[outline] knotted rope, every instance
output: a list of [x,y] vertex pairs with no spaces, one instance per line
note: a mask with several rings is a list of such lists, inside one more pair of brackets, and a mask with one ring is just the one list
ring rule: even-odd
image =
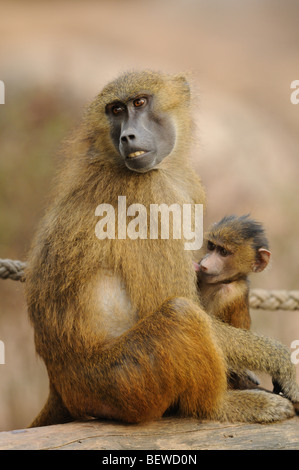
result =
[[[291,291],[283,290],[275,290],[253,289],[250,292],[249,302],[250,308],[254,309],[273,310],[288,310],[290,311],[299,310],[299,291],[295,290]],[[16,260],[4,259],[0,259],[0,278],[25,281],[25,276],[24,271],[27,263]]]
[[26,263],[16,260],[4,259],[0,259],[0,278],[5,279],[19,280],[23,281],[25,280],[24,275],[24,270],[26,266]]

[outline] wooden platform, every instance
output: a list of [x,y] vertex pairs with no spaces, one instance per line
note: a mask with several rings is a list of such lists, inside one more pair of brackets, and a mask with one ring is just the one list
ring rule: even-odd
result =
[[24,429],[0,433],[0,450],[120,450],[124,451],[131,450],[245,450],[276,450],[299,449],[299,416],[285,421],[268,425],[258,424],[222,424],[215,422],[200,422],[194,419],[164,418],[160,420],[144,424],[134,425],[128,425],[107,421],[94,420],[86,422],[77,422],[30,429]]

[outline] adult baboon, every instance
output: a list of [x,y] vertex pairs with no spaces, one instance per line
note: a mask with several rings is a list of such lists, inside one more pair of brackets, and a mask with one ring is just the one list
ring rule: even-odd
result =
[[[192,253],[184,247],[185,238],[128,238],[116,230],[115,239],[107,238],[100,240],[95,236],[95,209],[100,204],[107,204],[115,209],[115,221],[118,216],[118,196],[126,196],[127,205],[141,204],[148,209],[151,204],[201,204],[204,200],[204,192],[200,180],[188,164],[191,134],[190,91],[184,77],[150,72],[127,73],[105,87],[88,109],[78,133],[66,149],[66,161],[55,185],[55,197],[36,235],[29,259],[26,287],[30,319],[34,326],[37,353],[43,358],[49,374],[50,392],[47,403],[31,426],[41,426],[89,416],[113,418],[129,422],[136,422],[160,417],[171,407],[175,407],[180,415],[232,421],[269,421],[282,419],[294,415],[294,403],[299,401],[299,393],[289,351],[278,342],[224,324],[206,314],[199,304]],[[277,381],[288,399],[262,391],[231,391],[227,389],[227,367],[237,370],[246,368],[266,371]]]

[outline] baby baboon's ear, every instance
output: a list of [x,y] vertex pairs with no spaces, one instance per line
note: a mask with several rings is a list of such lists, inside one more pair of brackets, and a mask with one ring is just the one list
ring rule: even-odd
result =
[[268,264],[270,259],[271,253],[270,251],[264,248],[260,248],[259,250],[258,248],[257,258],[252,268],[253,272],[260,272],[264,270]]

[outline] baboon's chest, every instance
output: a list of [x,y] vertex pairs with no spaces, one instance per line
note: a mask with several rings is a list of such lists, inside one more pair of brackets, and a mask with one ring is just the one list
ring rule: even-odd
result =
[[135,324],[137,320],[137,313],[134,309],[122,279],[108,270],[103,270],[94,283],[91,294],[93,299],[94,307],[94,317],[95,327],[100,328],[109,337],[116,337],[121,335]]

